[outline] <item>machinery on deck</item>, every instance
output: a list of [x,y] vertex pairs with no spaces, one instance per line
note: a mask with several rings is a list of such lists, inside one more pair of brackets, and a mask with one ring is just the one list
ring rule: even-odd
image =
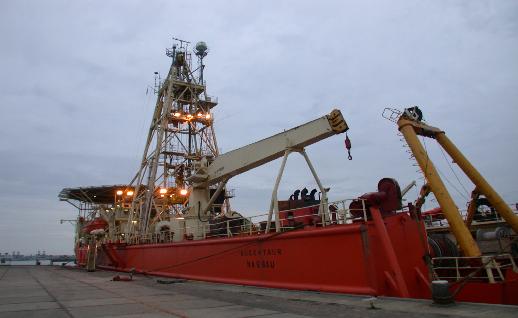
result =
[[[230,178],[282,157],[281,169],[273,191],[266,232],[269,232],[269,225],[274,213],[276,231],[280,232],[279,208],[277,202],[277,188],[284,169],[288,155],[292,152],[298,152],[303,155],[320,189],[323,196],[321,215],[326,216],[325,210],[327,206],[326,192],[319,179],[304,149],[307,146],[317,142],[333,135],[345,132],[348,127],[340,111],[335,109],[330,114],[275,135],[213,158],[205,157],[194,163],[195,173],[187,179],[191,184],[189,191],[189,200],[187,206],[183,210],[182,219],[172,219],[172,228],[177,229],[188,228],[186,236],[195,239],[205,238],[206,230],[212,206],[219,196]],[[218,184],[217,188],[211,193],[210,186]]]

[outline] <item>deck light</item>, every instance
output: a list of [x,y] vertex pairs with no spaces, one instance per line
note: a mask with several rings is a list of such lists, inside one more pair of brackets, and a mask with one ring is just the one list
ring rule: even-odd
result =
[[122,195],[123,193],[123,191],[121,190],[117,190],[116,194],[118,195]]
[[131,191],[127,191],[127,194],[126,192],[127,196],[133,196],[134,192],[130,190]]
[[165,188],[160,188],[159,192],[160,194],[164,194],[167,193],[167,189]]
[[188,120],[192,119],[194,117],[190,114],[188,114],[187,117]]
[[180,117],[181,115],[181,113],[179,112],[175,112],[173,115],[176,117]]
[[205,116],[206,119],[210,119],[211,117],[211,116],[208,112]]
[[187,195],[188,191],[187,189],[181,189],[180,191],[180,195],[184,196]]

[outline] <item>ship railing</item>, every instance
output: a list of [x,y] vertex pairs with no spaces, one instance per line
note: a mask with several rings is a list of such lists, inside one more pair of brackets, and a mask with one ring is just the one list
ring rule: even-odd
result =
[[133,245],[144,244],[150,244],[169,243],[173,242],[174,233],[169,231],[162,231],[158,233],[141,234],[137,234],[131,235],[125,240],[127,244]]
[[130,245],[147,244],[168,243],[173,242],[173,238],[174,232],[164,231],[159,233],[141,234],[136,234],[118,233],[113,236],[109,238],[105,237],[100,239],[100,242],[105,243],[117,243],[124,242]]
[[[279,215],[280,231],[287,231],[304,227],[323,227],[331,225],[346,224],[351,224],[358,221],[367,221],[368,217],[367,208],[363,200],[360,209],[350,209],[349,206],[352,201],[357,199],[345,199],[327,203],[327,208],[322,210],[322,203],[280,211]],[[207,223],[201,226],[192,227],[186,226],[183,230],[184,233],[201,233],[204,238],[218,238],[248,235],[258,235],[266,232],[268,213],[264,213],[251,216],[243,216],[232,218],[225,218],[220,221]],[[124,241],[128,244],[132,245],[158,243],[169,243],[174,241],[174,233],[169,231],[164,231],[159,233],[139,234],[128,234],[124,237],[122,234],[116,235],[119,241]],[[275,221],[271,221],[270,232],[275,231]],[[301,210],[308,212],[304,214],[299,214]],[[328,211],[324,216],[323,211]],[[281,217],[282,214],[287,217]]]
[[[350,202],[357,199],[346,199],[327,203],[327,209],[320,209],[323,204],[318,204],[279,211],[287,217],[280,217],[279,222],[281,225],[281,231],[286,231],[305,226],[326,226],[336,224],[350,224],[359,220],[367,221],[367,209],[364,201],[362,199],[362,208],[358,209],[349,209]],[[264,233],[267,223],[268,212],[252,216],[245,216],[234,218],[227,218],[221,221],[210,223],[208,231],[204,233],[204,237],[208,238],[215,237],[231,237],[237,235],[250,235]],[[299,215],[294,213],[303,209],[309,213]],[[275,230],[275,222],[271,220],[271,231]],[[321,211],[329,211],[324,217]],[[354,217],[354,215],[361,215],[361,217]]]
[[[205,102],[213,103],[217,104],[218,102],[218,97],[210,95],[205,95],[207,96],[201,95],[200,101]],[[205,80],[203,84],[204,86],[205,84]]]
[[[473,224],[484,224],[487,222],[499,222],[504,220],[497,211],[487,211],[486,215],[479,215],[472,220]],[[438,228],[443,227],[448,225],[448,221],[444,218],[444,214],[440,213],[441,218],[437,219],[437,215],[426,215],[424,218],[427,228],[433,228],[437,227]],[[511,208],[511,210],[514,214],[518,216],[518,203],[510,203],[506,204]],[[467,219],[468,214],[467,207],[463,209],[459,209],[459,212],[463,219],[463,221]]]
[[483,256],[469,257],[465,256],[459,257],[435,257],[431,259],[432,265],[432,270],[435,278],[443,280],[454,280],[458,281],[464,279],[489,281],[491,283],[495,283],[498,281],[505,281],[505,270],[509,268],[518,274],[518,268],[514,258],[511,254],[499,254],[492,256]]
[[[239,234],[240,235],[247,234],[249,235],[258,234],[259,230],[256,223],[259,223],[259,219],[260,220],[267,218],[268,213],[251,216],[244,216],[232,218],[225,218],[224,220],[217,222],[212,222],[205,225],[203,229],[204,233],[204,238],[227,237],[231,237]],[[187,226],[186,230],[190,228]]]

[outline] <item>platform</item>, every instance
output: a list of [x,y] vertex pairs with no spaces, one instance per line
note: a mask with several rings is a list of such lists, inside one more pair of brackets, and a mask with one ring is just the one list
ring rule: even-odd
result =
[[483,317],[517,317],[518,307],[512,306],[473,304],[458,304],[448,307],[436,306],[425,300],[404,300],[392,298],[379,298],[374,300],[364,297],[325,293],[282,290],[189,281],[178,281],[163,279],[166,284],[156,282],[158,277],[135,275],[134,281],[128,282],[110,280],[118,273],[103,271],[88,273],[82,270],[61,268],[56,266],[0,266],[0,317],[144,317],[199,317],[224,318],[239,317],[283,318],[321,317],[468,317],[472,318]]

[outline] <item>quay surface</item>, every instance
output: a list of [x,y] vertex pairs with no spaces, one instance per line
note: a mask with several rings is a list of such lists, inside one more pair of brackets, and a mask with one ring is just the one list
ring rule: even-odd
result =
[[497,317],[501,318],[518,317],[518,307],[510,306],[475,304],[458,304],[448,307],[432,305],[430,300],[404,300],[392,298],[377,298],[373,304],[376,309],[372,309],[369,297],[363,297],[325,293],[271,289],[190,281],[177,281],[169,279],[161,279],[167,284],[157,283],[158,277],[138,275],[130,282],[111,280],[118,272],[100,271],[89,273],[83,270],[62,268],[54,266],[0,266],[0,317],[135,317],[226,317],[296,318],[309,317],[439,317]]

